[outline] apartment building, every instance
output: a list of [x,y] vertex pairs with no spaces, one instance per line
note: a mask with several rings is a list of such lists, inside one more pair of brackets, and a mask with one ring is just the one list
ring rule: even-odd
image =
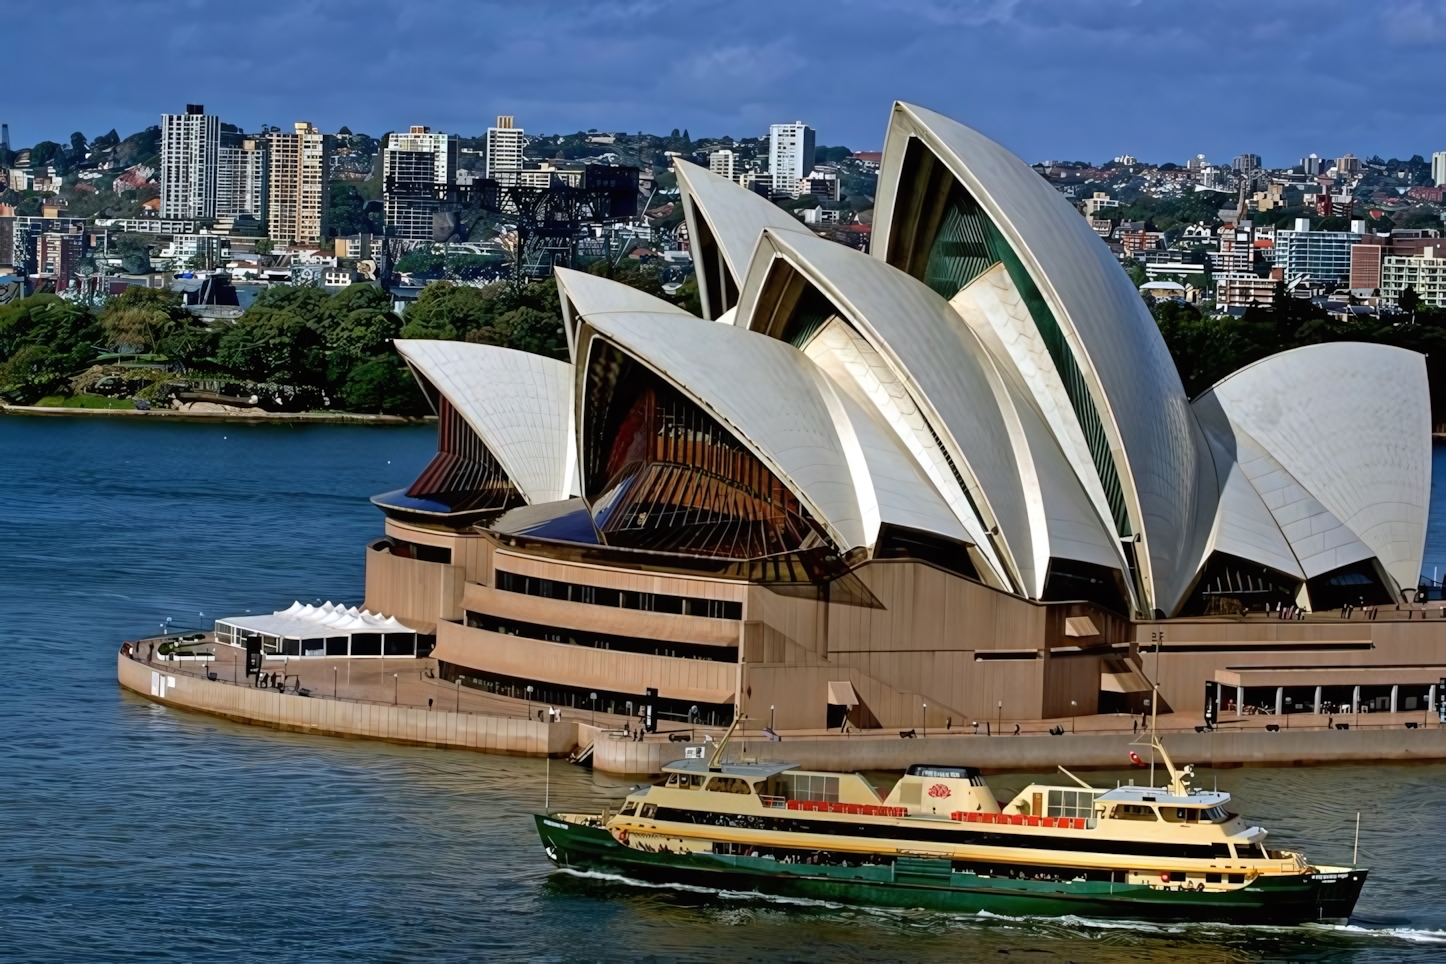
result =
[[1421,255],[1408,257],[1389,255],[1383,258],[1380,289],[1382,299],[1396,304],[1407,287],[1412,288],[1424,303],[1439,307],[1446,307],[1446,245],[1424,247]]
[[739,171],[738,157],[735,152],[729,149],[720,149],[709,154],[709,170],[713,173],[730,180],[735,180]]
[[296,122],[293,133],[277,131],[270,134],[269,143],[271,160],[269,180],[268,223],[269,235],[274,241],[304,244],[319,244],[325,233],[329,204],[329,157],[333,143],[333,136],[324,134],[307,122]]
[[427,126],[412,126],[407,133],[390,133],[383,148],[384,202],[386,224],[395,230],[396,237],[412,240],[431,240],[433,236],[433,219],[440,206],[436,190],[454,185],[457,179],[458,157],[458,138],[454,135],[431,131]]
[[499,115],[495,126],[487,129],[485,147],[485,177],[504,183],[516,183],[518,173],[523,169],[526,140],[524,130],[516,126],[512,115]]
[[161,173],[160,216],[166,218],[210,218],[215,216],[217,195],[220,148],[220,122],[218,116],[205,114],[204,105],[189,104],[184,114],[163,114],[160,139]]
[[215,215],[220,218],[252,217],[264,224],[267,219],[270,156],[267,141],[260,136],[223,132],[220,138]]
[[775,194],[797,196],[798,182],[813,170],[815,151],[815,130],[799,121],[789,124],[773,124],[770,129],[770,172],[772,176],[772,189]]
[[1362,238],[1361,233],[1312,231],[1309,218],[1300,218],[1295,221],[1295,230],[1277,230],[1275,237],[1275,265],[1283,269],[1285,281],[1292,283],[1304,277],[1316,282],[1332,284],[1349,279],[1351,264],[1351,250]]

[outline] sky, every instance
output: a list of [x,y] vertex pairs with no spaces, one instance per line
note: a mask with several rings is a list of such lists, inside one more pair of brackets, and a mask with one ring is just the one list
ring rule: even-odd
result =
[[506,112],[531,133],[688,130],[694,136],[761,136],[770,123],[802,120],[817,129],[817,143],[879,150],[893,100],[932,107],[989,135],[1028,160],[1107,160],[1124,152],[1157,164],[1203,154],[1217,163],[1251,151],[1271,165],[1293,164],[1304,154],[1403,157],[1446,149],[1446,3],[1441,0],[732,0],[516,0],[500,3],[477,0],[290,0],[281,4],[66,0],[4,41],[7,82],[0,120],[9,123],[13,147],[116,129],[123,137],[195,102],[246,130],[307,120],[330,132],[342,126],[375,135],[416,124],[473,137]]

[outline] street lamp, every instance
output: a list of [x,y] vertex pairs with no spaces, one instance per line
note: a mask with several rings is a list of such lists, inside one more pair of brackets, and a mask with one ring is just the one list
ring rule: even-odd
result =
[[1002,701],[998,701],[997,706],[997,710],[996,729],[1000,729],[1002,726]]
[[927,735],[927,703],[922,703],[923,713],[923,723],[922,727],[923,735],[926,739]]
[[590,692],[590,697],[592,704],[592,723],[595,727],[596,702],[597,698],[597,692]]
[[398,673],[394,673],[394,705],[397,705],[398,701],[399,677]]
[[1076,731],[1075,721],[1077,713],[1077,701],[1071,699],[1072,717],[1071,733],[1074,735]]
[[774,730],[775,714],[775,706],[771,704],[770,707],[770,723],[769,728],[772,732]]

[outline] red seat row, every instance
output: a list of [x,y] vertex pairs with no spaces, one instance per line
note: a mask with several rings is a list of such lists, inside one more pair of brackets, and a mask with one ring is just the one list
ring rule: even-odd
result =
[[1003,814],[954,811],[951,815],[951,819],[962,822],[971,822],[1066,829],[1086,830],[1086,818],[1028,816],[1020,814]]
[[907,816],[907,809],[902,807],[890,807],[877,805],[789,799],[786,805],[787,809],[794,810],[852,814],[873,816],[902,817]]

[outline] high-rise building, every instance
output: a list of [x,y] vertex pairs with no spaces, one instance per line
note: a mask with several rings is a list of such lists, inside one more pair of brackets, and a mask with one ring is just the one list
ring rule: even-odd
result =
[[1295,230],[1277,230],[1275,234],[1274,257],[1276,266],[1283,269],[1285,282],[1292,283],[1303,278],[1322,283],[1336,283],[1348,280],[1351,272],[1351,248],[1361,241],[1361,234],[1353,232],[1327,232],[1310,230],[1310,219],[1297,218]]
[[267,141],[256,135],[246,135],[239,132],[223,132],[220,141],[215,214],[220,218],[249,216],[263,223],[267,220],[269,173],[269,151]]
[[333,143],[333,136],[323,134],[308,122],[295,122],[293,134],[275,130],[269,137],[270,161],[268,215],[268,233],[272,240],[304,244],[320,243],[325,233],[329,204],[329,158]]
[[709,154],[709,170],[713,173],[730,180],[735,180],[737,175],[737,155],[731,149],[720,149]]
[[1232,163],[1232,167],[1235,171],[1244,172],[1260,169],[1262,166],[1262,160],[1260,156],[1252,153],[1246,153],[1236,157]]
[[775,194],[797,195],[797,182],[812,171],[814,165],[815,145],[815,130],[798,121],[791,124],[773,124],[770,129],[770,172],[772,176],[772,187]]
[[498,115],[496,126],[488,129],[486,134],[485,177],[507,183],[514,183],[524,164],[524,149],[526,141],[523,129],[514,126],[514,117],[509,115]]
[[431,240],[433,236],[433,219],[440,205],[434,188],[455,185],[458,162],[458,142],[456,136],[432,131],[426,126],[412,126],[407,133],[390,133],[383,149],[383,190],[386,224],[395,229],[395,237],[414,240]]
[[1300,166],[1304,174],[1308,176],[1314,176],[1322,173],[1322,162],[1318,155],[1313,153],[1300,160]]
[[1349,153],[1348,153],[1337,159],[1334,165],[1338,173],[1344,175],[1358,173],[1361,168],[1361,164],[1360,159]]
[[1434,152],[1432,158],[1432,176],[1435,186],[1440,187],[1446,186],[1446,151]]
[[220,124],[218,116],[204,113],[204,105],[187,105],[186,114],[163,114],[160,139],[161,172],[160,217],[174,219],[212,218],[216,212]]
[[1418,256],[1387,255],[1383,260],[1381,275],[1380,293],[1383,299],[1397,303],[1406,288],[1413,289],[1422,302],[1437,307],[1446,307],[1446,246],[1426,246]]

